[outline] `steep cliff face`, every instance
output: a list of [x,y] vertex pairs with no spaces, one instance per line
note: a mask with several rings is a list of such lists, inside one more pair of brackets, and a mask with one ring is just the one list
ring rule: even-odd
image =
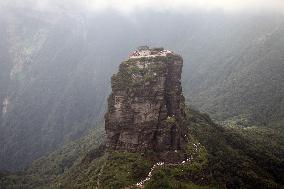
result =
[[156,152],[176,151],[184,149],[187,139],[187,129],[182,127],[185,116],[184,107],[184,98],[182,94],[181,79],[181,75],[183,63],[182,57],[159,47],[158,49],[141,49],[133,53],[126,61],[122,62],[119,68],[119,72],[112,77],[112,92],[108,100],[108,111],[105,117],[105,126],[107,134],[108,144],[108,149],[119,150],[123,150],[135,152],[137,151],[152,150]]

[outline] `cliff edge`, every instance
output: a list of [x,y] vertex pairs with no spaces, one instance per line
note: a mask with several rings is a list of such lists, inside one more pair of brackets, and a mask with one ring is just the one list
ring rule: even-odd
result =
[[112,150],[121,150],[133,152],[139,152],[147,150],[152,150],[155,152],[176,152],[184,149],[187,143],[187,129],[182,124],[185,118],[185,113],[184,96],[182,95],[181,78],[183,63],[182,57],[168,50],[161,48],[155,48],[151,49],[147,47],[141,47],[130,55],[128,59],[120,64],[118,73],[112,76],[112,92],[108,100],[108,111],[105,116],[105,125],[107,136],[107,147]]

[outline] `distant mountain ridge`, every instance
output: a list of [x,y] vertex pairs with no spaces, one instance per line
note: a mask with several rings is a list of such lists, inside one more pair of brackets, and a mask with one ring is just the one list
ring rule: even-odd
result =
[[[191,159],[189,164],[170,166],[156,166],[157,168],[152,171],[152,177],[149,182],[145,182],[145,188],[151,189],[160,187],[172,189],[198,187],[203,189],[220,188],[243,188],[280,189],[283,185],[283,169],[284,165],[283,154],[283,140],[284,132],[280,130],[253,127],[247,128],[222,127],[213,123],[208,115],[199,112],[192,109],[187,108],[186,124],[189,130],[191,141],[190,149],[194,151],[196,143],[200,149],[198,155]],[[151,153],[147,154],[119,153],[113,153],[105,152],[105,148],[106,136],[104,130],[104,124],[99,124],[96,129],[89,131],[89,134],[78,140],[68,144],[51,154],[35,161],[26,171],[20,174],[0,174],[0,187],[9,188],[79,188],[123,188],[123,186],[135,186],[135,184],[146,178],[151,168],[151,161],[156,160],[145,159],[145,155],[154,155]],[[269,143],[265,142],[270,139]],[[202,147],[197,143],[201,143]]]
[[[249,28],[247,32],[242,32],[244,36],[240,41],[235,41],[235,47],[229,48],[232,52],[226,55],[229,57],[218,58],[219,64],[215,60],[205,63],[198,68],[203,72],[184,86],[190,89],[187,94],[192,97],[190,99],[201,109],[215,116],[220,119],[230,118],[236,116],[243,116],[255,123],[267,124],[271,121],[281,121],[283,117],[284,103],[283,99],[284,79],[283,73],[284,69],[283,48],[284,40],[283,33],[284,29],[283,24],[274,28],[262,28],[260,22],[256,26],[266,30],[268,33],[249,33],[254,30]],[[204,79],[200,86],[196,85],[194,81]],[[227,39],[223,39],[227,42],[230,43]]]
[[[88,129],[95,127],[97,121],[101,120],[106,108],[106,98],[110,91],[109,79],[130,49],[142,44],[148,44],[152,46],[164,46],[184,56],[184,69],[182,83],[186,100],[190,101],[190,105],[209,113],[215,120],[222,121],[229,119],[242,125],[265,125],[269,126],[273,124],[283,127],[283,43],[283,38],[284,19],[282,15],[225,15],[221,13],[198,13],[190,12],[186,15],[149,12],[136,12],[131,19],[114,11],[110,14],[103,13],[93,15],[89,13],[45,13],[27,9],[11,9],[0,11],[0,32],[0,105],[1,109],[0,124],[0,160],[0,170],[19,170],[29,165],[32,161],[57,149],[61,146],[85,135]],[[8,111],[3,115],[3,104],[5,99],[9,99]]]

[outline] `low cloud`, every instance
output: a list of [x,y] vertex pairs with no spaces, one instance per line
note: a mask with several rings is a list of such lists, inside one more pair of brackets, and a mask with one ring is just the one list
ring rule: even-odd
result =
[[27,7],[44,11],[51,11],[59,9],[74,9],[78,10],[85,9],[92,11],[97,12],[105,11],[110,9],[119,11],[125,13],[131,13],[140,10],[170,11],[185,11],[189,9],[198,10],[204,10],[208,11],[215,10],[221,10],[225,12],[255,11],[265,11],[280,12],[284,13],[284,0],[217,0],[59,0],[0,0],[0,6],[3,7],[12,6],[23,7]]
[[150,0],[89,0],[87,2],[87,6],[96,10],[104,10],[110,8],[118,10],[124,12],[130,12],[141,9],[150,9],[160,11],[166,10],[167,11],[182,11],[188,9],[214,10],[222,10],[225,12],[252,11],[284,11],[284,1],[282,0],[221,0],[154,0],[156,1]]

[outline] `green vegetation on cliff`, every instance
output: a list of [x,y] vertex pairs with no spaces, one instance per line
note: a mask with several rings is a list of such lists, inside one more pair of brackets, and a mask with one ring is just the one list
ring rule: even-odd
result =
[[164,61],[167,60],[166,57],[162,57],[156,56],[158,57],[152,57],[148,58],[144,57],[135,59],[129,59],[125,61],[120,65],[118,74],[113,75],[112,78],[112,86],[115,90],[117,88],[122,89],[132,87],[136,85],[139,85],[144,84],[147,82],[155,81],[156,78],[160,75],[166,72],[165,71],[166,66],[160,61]]
[[284,170],[284,129],[272,129],[257,127],[247,127],[247,128],[219,126],[211,121],[208,115],[200,113],[189,108],[187,113],[190,132],[195,136],[198,141],[204,145],[208,153],[209,169],[214,178],[216,183],[222,183],[221,187],[234,188],[279,188],[283,186]]
[[102,173],[100,177],[101,182],[100,184],[101,188],[123,188],[128,186],[132,186],[139,182],[141,178],[146,177],[152,165],[150,158],[142,154],[137,153],[119,152],[110,152],[108,156],[108,158],[103,168]]
[[[187,118],[186,123],[190,131],[188,152],[193,155],[193,160],[188,163],[176,165],[166,165],[158,167],[153,171],[150,181],[145,183],[145,189],[156,189],[160,188],[177,189],[196,188],[200,189],[213,188],[258,188],[262,189],[271,188],[275,189],[283,187],[283,177],[284,169],[283,158],[284,151],[283,130],[277,128],[271,129],[255,127],[226,127],[214,124],[208,116],[191,109],[187,109]],[[102,126],[100,130],[96,130],[92,132],[88,136],[68,145],[52,154],[37,161],[24,173],[17,175],[2,174],[0,177],[0,188],[75,188],[94,188],[97,186],[104,189],[131,186],[140,181],[145,179],[151,168],[158,161],[153,153],[135,153],[109,152],[105,153],[104,147],[101,145],[105,138]]]
[[[66,14],[49,13],[38,12],[32,7],[24,9],[20,8],[17,3],[12,3],[16,8],[7,9],[3,7],[0,12],[1,33],[0,38],[0,107],[7,96],[10,100],[9,112],[4,116],[0,115],[0,144],[1,148],[0,157],[0,170],[19,170],[30,164],[34,160],[59,148],[63,145],[84,136],[89,128],[101,117],[105,110],[106,97],[109,93],[109,79],[117,68],[117,63],[124,59],[129,50],[137,45],[147,41],[153,45],[163,45],[183,55],[184,60],[183,79],[184,95],[191,100],[191,104],[208,113],[214,118],[222,120],[241,117],[251,121],[260,122],[269,127],[276,121],[283,128],[284,107],[283,64],[284,27],[283,15],[265,14],[243,14],[232,16],[221,14],[217,11],[206,14],[199,12],[183,14],[165,14],[158,12],[139,13],[134,21],[112,11],[92,16],[83,16],[86,12],[77,17],[72,13]],[[15,78],[11,80],[10,75],[12,71]]]

